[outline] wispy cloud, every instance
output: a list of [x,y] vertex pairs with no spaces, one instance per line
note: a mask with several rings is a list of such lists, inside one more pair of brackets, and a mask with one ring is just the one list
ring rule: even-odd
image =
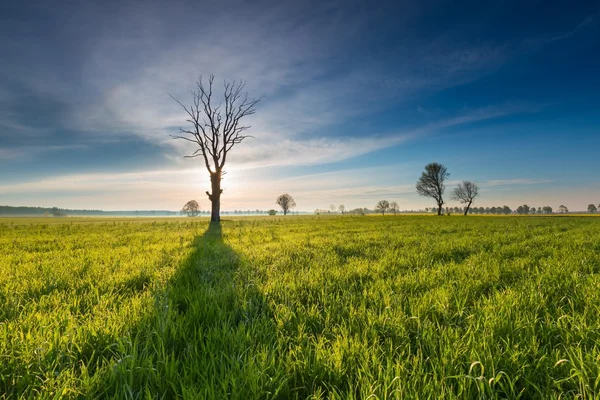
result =
[[507,179],[505,180],[492,180],[484,182],[480,185],[490,187],[498,186],[519,185],[530,185],[539,184],[552,183],[552,180],[538,179]]
[[[69,105],[68,114],[59,122],[59,127],[82,133],[78,139],[85,142],[92,136],[135,135],[152,142],[164,144],[167,152],[173,144],[167,136],[185,120],[178,106],[168,97],[167,92],[186,102],[197,74],[215,72],[223,79],[246,79],[250,93],[266,96],[256,116],[250,120],[254,136],[264,138],[259,149],[250,149],[238,159],[255,164],[263,163],[265,153],[284,152],[277,159],[297,161],[305,156],[307,164],[350,157],[403,141],[407,133],[383,132],[349,132],[335,139],[326,133],[329,127],[386,110],[390,105],[420,96],[425,91],[439,90],[475,79],[505,61],[502,47],[488,45],[450,44],[443,40],[399,46],[386,54],[368,53],[350,62],[344,61],[344,54],[360,36],[362,27],[369,23],[369,13],[357,15],[352,7],[338,7],[333,3],[323,2],[307,7],[296,5],[270,7],[258,12],[252,7],[236,3],[238,13],[226,13],[217,8],[200,24],[189,16],[189,10],[177,4],[165,12],[152,5],[142,10],[123,6],[116,18],[92,7],[88,10],[107,20],[106,28],[93,31],[79,62],[81,80],[76,82],[35,78],[35,88]],[[193,35],[173,35],[194,20]],[[404,15],[414,15],[416,6],[404,6]],[[281,161],[269,160],[268,165]]]
[[0,148],[0,161],[19,161],[30,160],[43,153],[64,151],[67,150],[79,150],[85,148],[86,146],[82,144],[74,144],[70,145],[58,145],[42,146],[38,145],[23,147]]
[[[302,135],[280,135],[270,132],[266,132],[244,142],[243,146],[235,149],[230,158],[230,168],[251,168],[293,165],[314,165],[331,163],[374,152],[381,149],[388,148],[435,133],[445,128],[458,126],[515,114],[528,113],[534,113],[540,111],[540,106],[526,103],[520,104],[508,103],[503,105],[473,109],[467,109],[459,115],[435,121],[420,127],[409,129],[375,133],[359,134],[352,132],[335,136],[302,137]],[[195,149],[186,142],[176,141],[172,144],[176,150],[172,152],[173,157],[179,157],[183,154],[192,153]]]
[[[312,210],[326,207],[330,204],[344,204],[348,207],[372,207],[378,200],[385,199],[397,201],[403,209],[421,209],[428,201],[416,195],[414,182],[422,165],[401,164],[385,166],[349,169],[313,174],[304,174],[287,177],[273,177],[261,180],[258,191],[252,169],[233,169],[225,176],[224,185],[223,208],[228,209],[242,209],[269,208],[274,206],[274,200],[279,194],[287,192],[293,195],[301,210]],[[0,185],[0,203],[27,204],[19,199],[30,199],[30,205],[35,205],[39,198],[51,199],[53,205],[75,208],[135,209],[178,209],[181,203],[193,198],[206,206],[208,202],[203,193],[209,182],[205,171],[200,167],[182,170],[176,169],[145,171],[140,173],[80,174],[41,179],[9,185]],[[483,200],[486,204],[495,188],[516,185],[525,188],[551,182],[546,180],[524,179],[506,179],[481,182],[480,185],[487,190]],[[449,190],[460,181],[450,181],[446,184]],[[396,182],[387,184],[377,182]]]

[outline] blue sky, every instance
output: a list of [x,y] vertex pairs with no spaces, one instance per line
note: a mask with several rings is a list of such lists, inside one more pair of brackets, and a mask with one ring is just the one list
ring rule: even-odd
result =
[[600,202],[600,175],[598,171],[600,128],[600,2],[491,1],[487,2],[420,1],[370,2],[340,1],[290,2],[281,1],[159,2],[11,2],[0,3],[0,204],[115,209],[179,209],[189,199],[195,198],[207,210],[208,177],[199,160],[181,158],[195,150],[168,136],[185,124],[185,116],[168,94],[187,103],[197,75],[215,74],[218,80],[246,79],[250,95],[265,97],[249,120],[253,137],[233,150],[224,180],[223,209],[269,209],[278,195],[289,191],[302,211],[326,208],[331,204],[372,208],[379,199],[398,201],[401,209],[418,209],[434,205],[430,200],[416,196],[414,185],[426,163],[444,162],[451,174],[448,189],[463,179],[478,181],[482,189],[478,205],[566,205],[574,211]]

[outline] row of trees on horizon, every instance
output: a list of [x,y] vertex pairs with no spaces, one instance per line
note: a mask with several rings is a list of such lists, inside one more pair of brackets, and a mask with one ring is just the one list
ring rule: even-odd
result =
[[[522,215],[545,214],[547,215],[555,213],[564,214],[569,213],[569,209],[565,205],[560,205],[556,211],[551,206],[537,207],[530,207],[526,204],[520,206],[514,210],[506,205],[502,206],[482,207],[471,207],[467,210],[466,207],[444,207],[441,213],[446,215],[455,214],[464,214],[466,210],[469,214],[478,214],[509,215],[514,213]],[[339,214],[364,215],[374,213],[381,213],[385,215],[386,211],[395,215],[399,213],[438,213],[438,207],[427,207],[423,210],[400,210],[397,202],[394,201],[380,200],[373,209],[366,208],[358,208],[347,210],[344,204],[337,206],[331,203],[328,209],[316,209],[312,212],[317,215],[326,214]],[[296,204],[292,196],[286,193],[278,197],[276,201],[284,215],[291,213]],[[201,211],[197,201],[191,199],[180,211],[181,215],[193,216],[208,215],[210,211]],[[255,209],[257,210],[245,210],[224,211],[223,214],[236,215],[275,215],[279,212],[275,209],[263,210]],[[600,205],[589,204],[587,211],[591,213],[595,213],[600,209]]]

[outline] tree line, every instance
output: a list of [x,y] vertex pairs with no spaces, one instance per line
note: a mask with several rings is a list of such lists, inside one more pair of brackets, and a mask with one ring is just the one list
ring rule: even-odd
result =
[[[435,201],[437,207],[426,208],[425,210],[435,212],[440,216],[444,210],[446,214],[455,213],[463,213],[463,215],[474,214],[509,214],[514,213],[512,209],[506,205],[501,207],[471,207],[475,200],[479,195],[479,187],[477,183],[465,180],[458,184],[458,186],[452,190],[451,199],[459,202],[465,206],[461,207],[444,207],[445,181],[450,175],[446,167],[442,164],[434,162],[426,165],[421,175],[416,184],[416,190],[419,195],[431,198]],[[514,212],[521,214],[551,214],[555,211],[550,206],[538,207],[531,207],[525,204],[518,207]],[[384,215],[386,211],[394,211],[396,214],[397,204],[394,202],[390,203],[386,200],[380,200],[374,209]],[[600,203],[597,208],[594,204],[590,204],[587,209],[588,212],[593,213],[597,212],[600,207]],[[565,214],[569,212],[568,208],[564,205],[559,205],[557,213]]]
[[0,206],[0,215],[13,216],[52,216],[56,217],[67,216],[176,216],[178,212],[163,210],[143,210],[121,211],[107,211],[92,209],[68,209],[56,207],[41,207],[19,206]]

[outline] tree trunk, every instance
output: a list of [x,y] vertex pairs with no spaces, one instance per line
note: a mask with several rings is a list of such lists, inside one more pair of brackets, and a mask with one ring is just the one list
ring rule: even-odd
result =
[[287,210],[285,209],[283,209],[284,213],[284,216],[288,215],[287,214]]
[[467,216],[469,210],[471,205],[471,202],[469,202],[465,210],[464,215],[465,216]]
[[206,192],[211,203],[211,222],[220,222],[220,197],[223,191],[220,184],[221,184],[222,174],[220,170],[215,171],[217,172],[211,172],[210,175],[211,183],[211,187],[212,193]]
[[441,216],[442,209],[442,205],[438,205],[438,211],[437,215],[440,216]]

